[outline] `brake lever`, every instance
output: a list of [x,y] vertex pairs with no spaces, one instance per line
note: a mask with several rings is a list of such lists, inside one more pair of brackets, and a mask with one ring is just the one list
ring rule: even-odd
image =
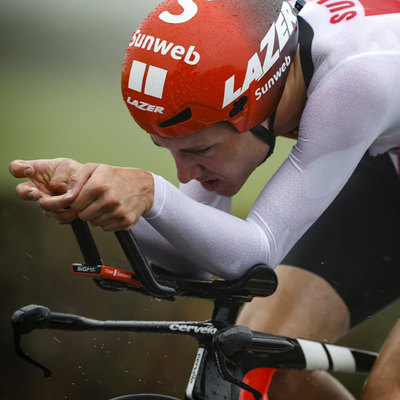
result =
[[[220,337],[223,331],[216,334],[213,339],[213,344],[214,354],[218,370],[223,379],[240,388],[250,393],[254,396],[254,400],[262,400],[262,393],[253,387],[240,380],[232,375],[229,371],[227,365],[227,361],[228,357],[226,355],[221,342]],[[244,334],[244,338],[248,345],[250,345],[252,340],[250,330],[246,331],[244,330],[240,333]],[[239,329],[246,327],[235,327]],[[249,347],[245,345],[243,348]]]
[[236,353],[249,350],[262,351],[269,353],[278,353],[290,351],[294,348],[293,343],[285,338],[272,335],[268,335],[267,340],[262,338],[260,333],[252,331],[250,328],[242,326],[233,326],[217,332],[213,339],[213,349],[218,369],[222,377],[229,382],[253,394],[255,400],[262,400],[262,395],[259,391],[233,376],[229,371],[227,364],[227,360]]
[[14,334],[14,348],[16,353],[19,357],[42,370],[45,378],[51,377],[51,370],[24,352],[21,346],[21,338],[22,334],[26,334],[36,329],[43,329],[48,325],[51,313],[49,309],[43,306],[29,305],[13,313],[12,320],[12,326]]

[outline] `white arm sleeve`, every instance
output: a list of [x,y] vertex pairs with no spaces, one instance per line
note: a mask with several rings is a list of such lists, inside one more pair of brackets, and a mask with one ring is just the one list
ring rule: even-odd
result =
[[[195,265],[191,260],[187,258],[155,229],[142,217],[133,229],[133,233],[145,255],[155,264],[161,266],[178,275],[194,278],[208,278],[210,274]],[[199,182],[195,181],[188,182],[190,183],[180,185],[180,189],[184,194],[200,203],[205,204],[230,214],[233,199],[217,195],[202,188]]]
[[[400,64],[389,60],[355,58],[338,66],[320,82],[310,95],[302,118],[298,142],[287,159],[266,186],[253,206],[247,219],[243,220],[190,198],[161,177],[155,176],[155,200],[152,210],[144,215],[146,221],[198,270],[206,271],[228,279],[236,278],[258,262],[275,267],[295,243],[330,204],[349,178],[363,155],[379,134],[389,127],[393,116],[386,111],[395,108],[392,103],[399,88]],[[399,103],[394,105],[399,109]]]

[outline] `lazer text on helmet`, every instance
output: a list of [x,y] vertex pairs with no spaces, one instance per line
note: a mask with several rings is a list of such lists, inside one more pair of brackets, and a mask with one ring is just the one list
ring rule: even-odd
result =
[[[260,43],[260,53],[265,50],[265,57],[262,65],[260,57],[262,55],[257,52],[252,56],[248,62],[247,69],[243,84],[241,87],[235,90],[235,75],[226,80],[225,85],[225,89],[223,103],[223,108],[230,104],[248,90],[251,84],[255,81],[261,80],[279,58],[282,50],[288,41],[297,24],[297,18],[292,8],[288,2],[283,2],[281,10],[277,19],[272,25]],[[276,37],[279,45],[275,48]]]

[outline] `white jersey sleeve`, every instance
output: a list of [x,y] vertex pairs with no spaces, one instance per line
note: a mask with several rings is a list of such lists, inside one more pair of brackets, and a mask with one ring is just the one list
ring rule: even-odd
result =
[[[162,266],[171,272],[178,275],[194,278],[208,278],[210,274],[195,265],[190,258],[184,257],[181,251],[175,247],[155,229],[142,217],[133,230],[136,238],[139,242],[143,251],[154,264]],[[220,196],[208,191],[204,190],[197,181],[192,181],[188,183],[179,185],[182,193],[200,203],[205,204],[227,213],[231,213],[232,200],[231,198]]]

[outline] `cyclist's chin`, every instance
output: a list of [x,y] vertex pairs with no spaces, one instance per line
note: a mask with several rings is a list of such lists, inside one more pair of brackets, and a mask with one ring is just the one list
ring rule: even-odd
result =
[[235,184],[218,179],[214,181],[203,182],[201,183],[204,189],[208,191],[213,192],[221,196],[230,197],[234,196],[240,189],[242,185]]

